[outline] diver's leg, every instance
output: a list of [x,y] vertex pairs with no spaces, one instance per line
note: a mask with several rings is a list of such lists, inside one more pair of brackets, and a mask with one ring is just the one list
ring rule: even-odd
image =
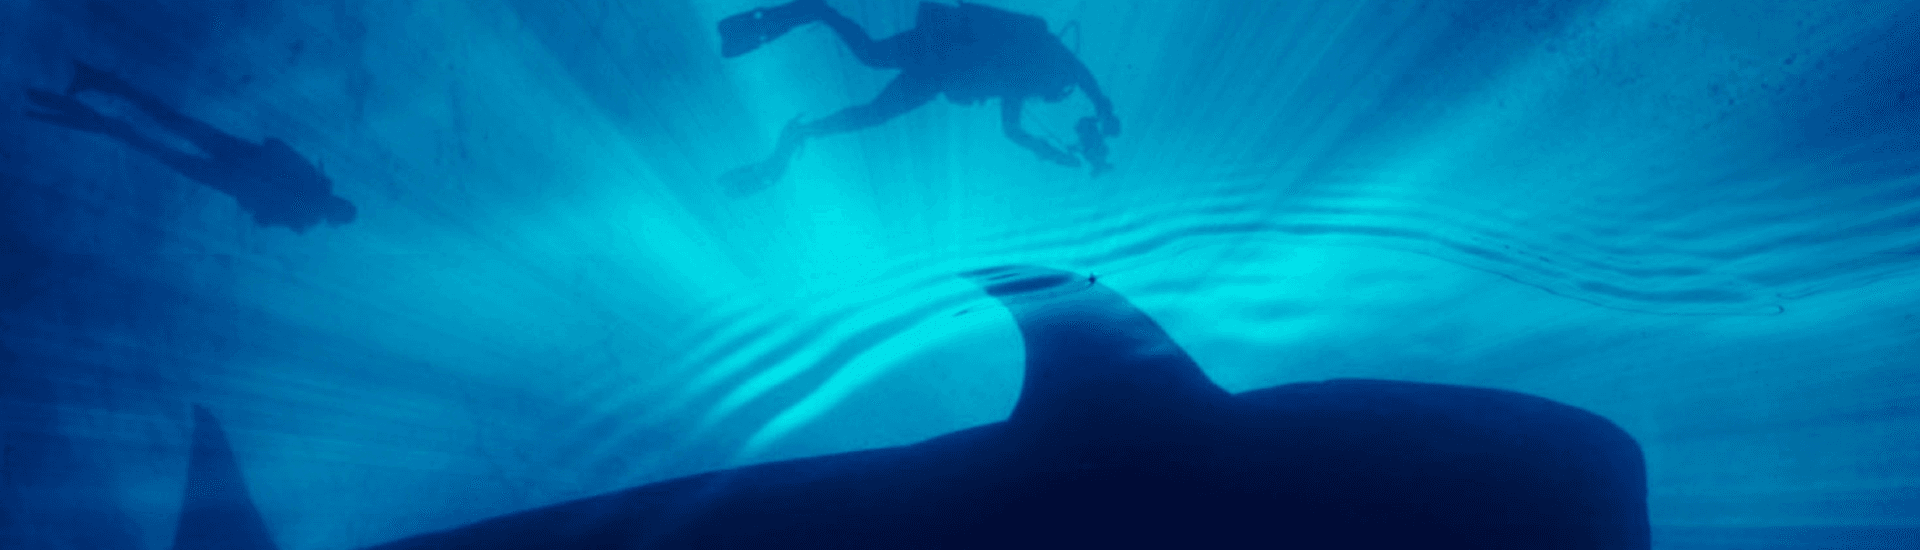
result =
[[792,156],[808,138],[853,131],[877,125],[927,103],[939,93],[938,87],[929,79],[903,74],[890,83],[874,100],[866,104],[848,108],[810,123],[790,122],[783,131],[775,151],[765,160],[738,168],[722,175],[720,180],[730,195],[739,196],[750,194],[766,187],[782,177]]
[[931,80],[908,74],[902,74],[894,79],[881,93],[868,103],[846,108],[810,123],[792,125],[784,132],[774,156],[779,159],[788,156],[806,140],[815,137],[855,131],[877,125],[926,104],[939,94],[939,90]]
[[152,96],[139,90],[118,76],[84,64],[76,62],[75,77],[67,91],[69,96],[84,91],[92,91],[124,98],[146,113],[156,122],[170,131],[189,141],[212,157],[226,157],[236,155],[256,146],[222,132],[202,122],[186,116]]
[[827,7],[820,16],[820,21],[829,26],[850,50],[863,64],[876,68],[900,68],[902,62],[899,51],[901,39],[906,33],[878,41],[871,38],[862,27],[842,14]]
[[903,73],[895,78],[881,93],[868,103],[847,108],[800,127],[803,137],[810,137],[855,131],[877,125],[926,104],[937,96],[940,90],[933,80],[909,73]]
[[187,140],[213,158],[232,157],[259,147],[225,133],[203,122],[185,115],[148,95],[136,91],[125,96],[154,120],[169,131]]
[[30,89],[27,96],[43,111],[27,111],[26,117],[77,130],[101,134],[118,140],[135,150],[147,155],[188,177],[211,185],[210,176],[215,173],[212,161],[176,150],[140,133],[124,121],[112,119],[71,97]]

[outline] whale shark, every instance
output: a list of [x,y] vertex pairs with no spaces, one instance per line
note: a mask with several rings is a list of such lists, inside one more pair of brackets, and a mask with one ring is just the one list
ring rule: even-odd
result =
[[[1540,397],[1496,389],[1384,380],[1344,379],[1290,384],[1234,394],[1216,385],[1154,320],[1096,279],[1042,266],[1007,266],[961,273],[1011,312],[1026,350],[1021,393],[1008,419],[901,446],[758,464],[687,476],[509,514],[369,547],[373,550],[501,549],[908,548],[1357,548],[1622,550],[1650,548],[1644,461],[1639,446],[1626,432],[1599,415]],[[268,550],[274,547],[211,413],[196,407],[196,436],[176,550]]]

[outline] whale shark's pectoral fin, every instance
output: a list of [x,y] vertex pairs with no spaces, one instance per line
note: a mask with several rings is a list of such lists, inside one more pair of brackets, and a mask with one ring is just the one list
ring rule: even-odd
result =
[[961,273],[1007,307],[1018,324],[1026,349],[1025,376],[1021,393],[1009,423],[1016,425],[1045,425],[1108,426],[1135,434],[1155,423],[1174,430],[1181,421],[1206,416],[1229,401],[1229,394],[1213,383],[1156,322],[1117,293],[1086,276],[1039,266],[1006,266]]
[[223,430],[215,418],[202,406],[194,405],[195,425],[187,477],[179,520],[173,550],[276,550],[275,546],[251,497]]

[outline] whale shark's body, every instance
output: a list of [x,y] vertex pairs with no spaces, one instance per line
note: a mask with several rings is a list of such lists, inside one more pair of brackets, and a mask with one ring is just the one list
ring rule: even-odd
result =
[[[965,274],[1011,310],[1023,335],[1027,359],[1022,395],[1009,419],[902,446],[756,465],[690,476],[526,511],[372,547],[378,550],[478,549],[909,548],[1145,548],[1644,549],[1650,547],[1643,464],[1639,448],[1628,435],[1602,417],[1544,399],[1500,390],[1375,380],[1342,380],[1287,385],[1233,395],[1217,387],[1156,323],[1108,288],[1065,271],[1011,266]],[[223,546],[196,527],[201,545],[176,550],[271,548],[249,506],[193,507],[182,520],[216,521],[191,510],[229,510],[233,539]]]

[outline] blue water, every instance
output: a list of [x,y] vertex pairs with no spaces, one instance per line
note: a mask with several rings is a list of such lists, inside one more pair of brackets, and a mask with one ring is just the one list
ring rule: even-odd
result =
[[[1881,0],[1351,1],[1001,0],[986,3],[1044,17],[1100,80],[1124,124],[1105,176],[1048,164],[1002,137],[997,108],[936,102],[871,130],[809,142],[779,183],[744,197],[723,192],[716,176],[767,154],[785,122],[868,100],[893,75],[860,65],[823,26],[803,27],[747,56],[722,60],[713,24],[753,0],[90,1],[16,0],[0,5],[0,396],[0,548],[168,548],[174,538],[195,402],[219,415],[272,537],[286,550],[351,548],[633,485],[729,466],[900,444],[1004,418],[1019,391],[1022,344],[1009,316],[954,272],[1025,262],[1092,274],[1145,309],[1227,390],[1343,376],[1478,385],[1537,394],[1602,414],[1630,432],[1645,450],[1656,548],[1911,548],[1920,543],[1920,76],[1920,4]],[[110,138],[27,119],[28,89],[61,90],[78,60],[114,73],[189,116],[250,143],[276,137],[319,167],[358,219],[302,231],[260,224],[232,198]],[[878,36],[912,26],[909,0],[829,0]],[[1078,98],[1028,106],[1027,128],[1064,142],[1090,105]],[[137,119],[137,109],[107,102],[96,107]]]

